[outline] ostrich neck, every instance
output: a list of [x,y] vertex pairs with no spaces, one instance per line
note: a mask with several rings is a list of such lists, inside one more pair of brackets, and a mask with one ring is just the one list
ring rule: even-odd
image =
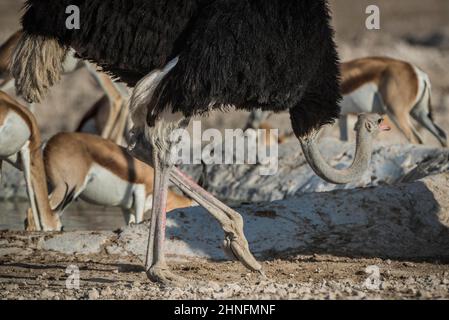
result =
[[350,167],[339,170],[332,167],[326,161],[319,150],[317,143],[318,132],[315,132],[305,138],[299,138],[307,161],[317,175],[330,183],[339,184],[345,184],[357,181],[361,179],[364,173],[368,168],[371,158],[373,140],[371,135],[363,128],[357,131],[356,140],[356,146],[355,157]]

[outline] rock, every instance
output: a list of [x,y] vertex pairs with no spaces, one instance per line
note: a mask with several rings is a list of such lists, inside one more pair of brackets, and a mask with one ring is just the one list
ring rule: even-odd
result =
[[5,290],[8,291],[15,291],[19,289],[19,286],[16,284],[9,284],[5,286]]
[[412,182],[423,178],[428,176],[437,174],[449,171],[449,152],[445,151],[435,155],[429,156],[418,164],[415,168],[408,173],[402,177],[398,179],[398,182]]
[[0,257],[4,256],[13,255],[20,255],[24,249],[20,248],[11,247],[9,248],[0,248]]
[[[401,182],[412,182],[423,178],[431,174],[438,174],[448,171],[449,165],[449,151],[445,149],[414,145],[390,145],[386,146],[379,144],[375,146],[370,167],[361,180],[356,183],[344,185],[335,185],[325,182],[315,174],[305,160],[301,148],[296,140],[292,140],[279,146],[279,160],[277,173],[270,176],[264,176],[259,174],[260,165],[212,165],[206,167],[207,185],[207,190],[219,198],[229,202],[253,202],[281,200],[296,195],[300,195],[307,192],[322,192],[343,189],[352,189],[360,187],[368,187]],[[320,140],[320,149],[323,153],[325,159],[329,159],[330,163],[340,168],[346,167],[352,162],[354,151],[353,143],[346,143],[334,138],[325,137]],[[180,167],[189,174],[197,181],[203,170],[202,166],[185,165]],[[430,161],[431,165],[425,165],[425,161]]]
[[57,294],[47,289],[45,289],[45,290],[41,292],[41,298],[44,299],[53,299],[55,296]]
[[227,287],[227,289],[233,292],[233,293],[237,293],[241,291],[242,288],[237,284],[229,284]]
[[117,255],[123,257],[127,256],[128,254],[122,247],[115,245],[110,245],[112,246],[107,246],[106,249],[107,254],[112,255]]
[[54,236],[51,238],[45,241],[41,248],[44,250],[50,250],[59,252],[65,254],[93,254],[98,253],[101,251],[103,244],[105,244],[109,238],[112,238],[114,234],[113,232],[69,232]]
[[421,290],[417,292],[417,296],[418,296],[423,299],[430,299],[432,298],[432,294],[427,291],[423,290]]
[[216,282],[209,282],[209,286],[210,286],[212,290],[216,291],[220,290],[221,286]]
[[[285,200],[243,205],[235,209],[241,213],[244,221],[246,237],[252,250],[258,259],[284,252],[320,252],[322,255],[315,255],[312,260],[319,262],[326,256],[362,256],[366,255],[411,261],[415,259],[434,256],[447,257],[449,246],[449,172],[428,177],[411,183],[352,190],[337,190],[329,192],[303,194]],[[166,254],[176,260],[194,258],[227,259],[220,246],[224,238],[223,231],[215,220],[202,208],[197,207],[173,211],[168,215],[167,228]],[[67,255],[100,253],[111,243],[122,250],[138,257],[143,261],[148,241],[148,225],[144,224],[126,227],[117,234],[112,232],[91,232],[81,231],[47,235],[41,250],[59,252]],[[24,248],[0,248],[0,255],[20,255]],[[277,213],[273,216],[257,215],[261,210]],[[139,267],[136,271],[141,271],[141,264],[130,265]],[[275,262],[266,261],[267,266]],[[316,268],[316,273],[320,272],[321,268]]]
[[101,296],[105,297],[112,296],[114,292],[113,291],[109,286],[107,287],[101,291]]
[[88,299],[91,300],[95,300],[99,299],[100,295],[97,289],[93,288],[94,289],[90,289],[88,293]]

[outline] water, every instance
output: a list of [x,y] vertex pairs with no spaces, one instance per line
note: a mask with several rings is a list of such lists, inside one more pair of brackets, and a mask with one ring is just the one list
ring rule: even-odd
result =
[[[81,201],[79,201],[71,204],[65,212],[61,219],[65,231],[82,230],[115,230],[125,226],[125,221],[121,211],[119,208],[104,207],[91,205]],[[0,230],[24,230],[24,222],[26,210],[29,208],[29,203],[25,201],[11,202],[13,201],[0,201]],[[145,214],[145,218],[149,218],[149,212]]]

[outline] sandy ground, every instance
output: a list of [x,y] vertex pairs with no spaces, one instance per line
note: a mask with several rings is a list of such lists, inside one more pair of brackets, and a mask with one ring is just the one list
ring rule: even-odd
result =
[[[105,253],[87,256],[64,256],[56,253],[35,251],[24,248],[22,250],[0,258],[0,299],[431,299],[449,299],[449,274],[448,261],[394,261],[377,258],[371,259],[339,257],[322,255],[294,255],[280,256],[263,262],[266,279],[257,274],[249,273],[239,262],[213,262],[204,260],[171,262],[170,266],[174,272],[188,279],[187,285],[183,287],[162,287],[149,281],[139,260],[131,258],[124,259]],[[66,269],[69,265],[76,265],[80,271],[80,289],[66,289]],[[365,270],[370,266],[376,266],[380,272],[380,282],[374,287],[367,288],[365,282],[369,276]],[[2,239],[6,239],[18,247],[23,246],[25,237],[21,237],[20,233],[1,232]]]

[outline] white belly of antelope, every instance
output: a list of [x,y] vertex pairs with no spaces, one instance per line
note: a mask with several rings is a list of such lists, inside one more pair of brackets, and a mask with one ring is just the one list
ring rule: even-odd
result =
[[134,184],[121,178],[102,166],[97,165],[93,165],[89,171],[89,173],[86,178],[85,187],[81,193],[80,198],[88,202],[99,205],[108,206],[118,206],[126,209],[130,209],[134,206],[135,193],[145,193],[145,186],[142,184]]
[[376,84],[372,83],[367,83],[356,90],[346,95],[344,95],[340,103],[341,109],[341,114],[362,113],[366,112],[371,113],[384,113],[382,102],[377,94],[378,92],[378,88]]
[[31,132],[28,126],[24,120],[20,116],[14,112],[9,112],[6,117],[3,123],[0,127],[0,158],[4,159],[9,157],[15,154],[21,150],[21,149],[30,138]]

